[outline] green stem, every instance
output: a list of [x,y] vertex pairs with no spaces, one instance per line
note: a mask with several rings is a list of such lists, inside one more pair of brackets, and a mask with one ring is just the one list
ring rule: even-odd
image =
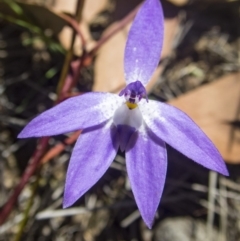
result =
[[[67,53],[65,59],[63,66],[63,68],[60,76],[59,83],[57,89],[57,94],[59,95],[61,90],[62,90],[64,82],[67,76],[69,70],[70,64],[72,60],[74,52],[74,45],[76,37],[76,32],[74,31],[72,31],[72,35],[70,48]],[[84,3],[85,0],[78,0],[77,4],[76,13],[75,17],[77,22],[80,22],[82,14],[82,11]]]
[[39,185],[40,175],[40,170],[42,166],[41,164],[38,170],[37,177],[34,183],[33,183],[31,196],[28,202],[25,210],[24,211],[23,216],[23,220],[19,223],[19,227],[18,232],[17,232],[13,241],[20,241],[24,231],[26,225],[29,218],[29,214],[34,201],[34,198]]

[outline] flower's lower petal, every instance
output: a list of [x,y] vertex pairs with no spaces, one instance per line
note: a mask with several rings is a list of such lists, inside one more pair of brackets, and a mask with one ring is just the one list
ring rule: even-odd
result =
[[96,127],[83,132],[80,136],[75,146],[72,154],[67,172],[66,179],[63,204],[64,208],[71,206],[75,202],[99,180],[109,167],[113,160],[115,156],[119,146],[118,140],[117,131],[116,127],[109,122],[107,124]]
[[21,132],[18,137],[20,138],[33,137],[50,136],[73,131],[90,127],[101,123],[107,120],[112,117],[115,111],[120,105],[122,102],[121,98],[117,95],[108,93],[91,92],[75,97],[70,98],[65,101],[46,111],[41,114],[37,117],[32,120]]
[[218,172],[224,175],[228,175],[228,171],[224,162],[219,152],[211,141],[206,135],[193,121],[193,120],[180,110],[170,105],[164,103],[153,101],[149,101],[149,103],[142,102],[140,108],[142,112],[144,120],[150,129],[158,136],[164,141],[177,150],[182,153],[189,158],[198,163],[210,169]]
[[121,152],[125,151],[127,145],[132,135],[136,130],[136,129],[130,126],[126,125],[118,125],[117,127],[119,139],[120,150],[123,151]]
[[126,160],[127,170],[129,177],[132,190],[136,200],[137,205],[139,209],[143,219],[148,227],[151,228],[154,217],[159,204],[162,193],[164,186],[166,176],[167,164],[167,156],[165,144],[162,140],[155,136],[147,127],[143,125],[140,130],[134,133],[131,138],[128,144],[126,151]]

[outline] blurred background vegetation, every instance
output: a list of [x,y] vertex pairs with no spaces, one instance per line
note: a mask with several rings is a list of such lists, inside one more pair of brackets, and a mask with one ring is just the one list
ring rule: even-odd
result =
[[[99,182],[70,209],[62,210],[62,196],[68,161],[75,141],[80,133],[78,132],[39,140],[33,139],[18,140],[16,137],[22,128],[36,115],[68,97],[90,91],[107,91],[117,93],[124,86],[123,69],[123,52],[128,30],[141,0],[46,0],[0,0],[0,208],[0,241],[18,240],[29,241],[73,241],[151,241],[209,241],[213,240],[228,241],[240,241],[240,133],[239,36],[239,2],[232,0],[162,0],[165,17],[165,41],[161,60],[148,88],[149,98],[161,101],[167,101],[183,109],[202,127],[217,146],[225,159],[230,171],[230,178],[224,178],[199,166],[168,146],[169,163],[166,184],[153,229],[148,230],[141,219],[133,197],[126,173],[124,155],[119,152],[110,168]],[[207,129],[202,123],[212,123]]]

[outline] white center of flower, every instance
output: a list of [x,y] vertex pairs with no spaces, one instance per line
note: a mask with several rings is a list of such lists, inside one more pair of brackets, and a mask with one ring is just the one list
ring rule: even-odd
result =
[[119,107],[115,112],[113,117],[113,121],[116,126],[121,125],[126,125],[134,128],[137,129],[142,125],[143,118],[138,106],[130,110],[126,103],[125,103]]

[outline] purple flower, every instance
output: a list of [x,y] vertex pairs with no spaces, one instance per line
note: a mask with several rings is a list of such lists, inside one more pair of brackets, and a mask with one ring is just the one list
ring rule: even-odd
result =
[[225,164],[215,146],[194,122],[184,113],[178,109],[167,104],[151,100],[145,100],[147,94],[144,86],[147,84],[158,64],[163,40],[163,27],[164,23],[162,10],[159,0],[146,0],[139,11],[134,21],[129,34],[125,50],[124,65],[127,86],[119,95],[108,93],[89,93],[76,97],[71,98],[41,114],[30,122],[19,135],[19,138],[49,136],[73,131],[81,129],[83,130],[74,148],[70,161],[67,173],[64,196],[64,208],[72,205],[98,181],[110,166],[119,148],[126,153],[126,164],[132,190],[143,219],[149,228],[151,228],[155,213],[159,204],[165,182],[167,167],[167,155],[165,142],[183,154],[201,165],[225,175],[229,175]]

